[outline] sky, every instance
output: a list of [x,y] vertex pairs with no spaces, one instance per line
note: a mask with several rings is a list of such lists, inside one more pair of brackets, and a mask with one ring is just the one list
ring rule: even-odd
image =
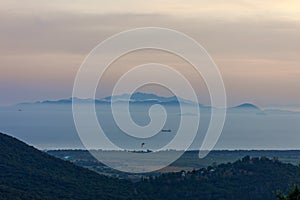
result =
[[[12,0],[1,0],[0,8],[0,105],[8,105],[18,103],[49,99],[59,99],[71,97],[74,79],[81,64],[90,51],[99,43],[112,35],[129,29],[148,26],[163,27],[177,30],[191,36],[205,48],[219,67],[224,80],[229,105],[234,105],[246,102],[251,102],[263,107],[278,106],[300,107],[300,33],[300,2],[296,0],[199,0],[182,1],[178,0],[151,0],[147,1],[129,0],[100,1],[92,0],[26,0],[22,1]],[[195,76],[191,67],[171,55],[159,52],[149,51],[143,51],[119,60],[103,80],[102,90],[97,92],[97,97],[101,98],[110,95],[109,88],[113,85],[113,81],[130,65],[136,64],[154,57],[182,71],[194,85],[202,103],[209,103],[209,99],[205,97],[205,85],[199,76]]]

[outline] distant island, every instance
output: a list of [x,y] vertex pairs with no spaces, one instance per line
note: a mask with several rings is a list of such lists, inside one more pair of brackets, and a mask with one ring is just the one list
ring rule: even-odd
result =
[[[205,105],[182,98],[174,96],[168,97],[160,96],[155,94],[149,93],[136,92],[131,95],[129,94],[125,94],[113,96],[109,96],[104,98],[98,99],[83,99],[75,97],[66,99],[54,100],[48,100],[40,101],[29,103],[20,103],[14,106],[20,107],[28,105],[71,105],[73,102],[85,104],[94,103],[97,105],[110,105],[111,103],[118,104],[122,104],[128,102],[132,105],[147,105],[147,106],[151,105],[158,104],[166,106],[179,106],[180,101],[183,105],[192,106],[198,106],[203,111],[209,111],[213,108],[209,105]],[[300,112],[287,110],[277,109],[262,109],[258,106],[254,104],[250,103],[243,103],[236,106],[230,107],[227,108],[227,112],[232,113],[252,113],[261,115],[270,114],[300,114]],[[196,114],[190,113],[184,113],[181,115],[189,115],[191,116]]]

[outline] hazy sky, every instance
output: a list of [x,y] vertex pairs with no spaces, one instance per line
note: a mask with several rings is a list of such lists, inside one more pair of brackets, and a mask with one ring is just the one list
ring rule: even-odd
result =
[[[262,106],[277,104],[300,104],[300,0],[207,0],[203,1],[155,0],[142,1],[138,0],[121,0],[107,1],[85,0],[26,0],[22,1],[12,0],[1,0],[0,8],[0,105],[14,104],[18,102],[65,98],[71,96],[74,78],[79,67],[85,57],[97,44],[113,34],[132,28],[148,26],[166,27],[180,31],[194,38],[205,47],[217,64],[221,71],[225,82],[229,104],[234,105],[243,102],[252,102]],[[193,74],[190,68],[179,65],[175,58],[167,57],[161,59],[166,59],[171,64],[177,65],[186,74]],[[109,77],[122,71],[121,64],[116,66]],[[97,93],[99,97],[110,95],[105,89]],[[157,52],[143,52],[146,57]],[[191,81],[197,84],[197,78],[190,76]],[[128,59],[124,65],[132,63]]]

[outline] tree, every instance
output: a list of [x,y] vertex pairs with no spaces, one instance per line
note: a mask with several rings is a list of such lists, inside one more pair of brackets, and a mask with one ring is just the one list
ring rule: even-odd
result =
[[290,194],[284,195],[280,193],[282,192],[280,192],[276,195],[279,200],[300,200],[300,193],[299,189],[297,185],[294,185],[294,188],[288,193]]
[[[297,184],[295,184],[293,189],[286,195],[283,195],[280,191],[276,193],[278,194],[275,196],[280,200],[300,200],[300,192],[299,188]],[[299,166],[300,168],[300,165]]]

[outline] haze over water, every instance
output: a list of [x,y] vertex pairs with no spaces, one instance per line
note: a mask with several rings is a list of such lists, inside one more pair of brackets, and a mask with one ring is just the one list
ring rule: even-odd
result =
[[[76,131],[74,123],[70,104],[61,105],[57,104],[25,104],[20,106],[4,107],[0,107],[0,131],[14,136],[40,149],[71,149],[84,148]],[[236,112],[228,111],[224,129],[215,149],[299,149],[298,141],[300,140],[300,136],[299,132],[300,128],[300,114],[290,113],[271,112],[266,114],[250,111],[246,109],[240,112]],[[98,119],[102,127],[110,140],[124,149],[130,149],[141,150],[141,143],[145,143],[144,149],[149,149],[154,150],[159,149],[169,142],[176,133],[181,116],[187,118],[192,122],[194,117],[192,113],[186,113],[181,115],[177,106],[166,105],[168,116],[164,129],[171,129],[173,132],[161,132],[149,139],[136,139],[123,133],[117,126],[113,120],[109,105],[96,105]],[[201,118],[200,123],[200,127],[196,139],[190,149],[199,149],[201,144],[210,119],[210,113],[206,110],[202,110],[200,114]],[[132,119],[139,125],[147,125],[149,122],[148,107],[141,105],[134,105],[131,110]],[[94,141],[96,144],[101,146],[101,141]],[[175,149],[182,150],[181,145]],[[185,134],[192,134],[187,130]],[[183,143],[185,138],[182,138]]]

